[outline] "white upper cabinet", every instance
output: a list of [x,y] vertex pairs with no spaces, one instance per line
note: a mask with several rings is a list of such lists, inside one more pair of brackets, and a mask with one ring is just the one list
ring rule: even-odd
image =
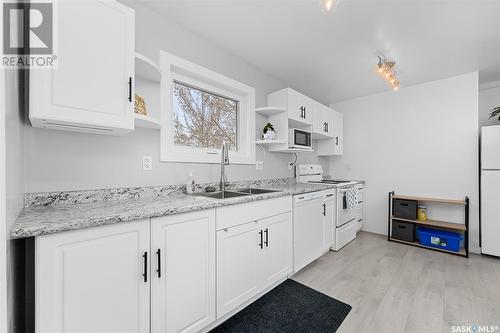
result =
[[215,302],[215,209],[210,209],[184,214],[160,217],[151,219],[151,303],[152,307],[151,316],[151,331],[159,333],[197,332],[215,320],[216,311]]
[[150,224],[148,219],[139,221],[37,237],[36,242],[35,276],[36,282],[35,310],[36,332],[58,333],[69,332],[150,332],[149,310],[150,302],[149,268]]
[[313,103],[315,102],[308,97],[290,88],[287,88],[268,94],[268,105],[286,108],[288,112],[288,118],[290,122],[290,127],[298,126],[299,127],[312,125],[313,113]]
[[316,150],[318,155],[320,156],[339,155],[343,155],[343,115],[340,113],[330,109],[331,111],[331,124],[330,129],[332,129],[332,138],[325,140],[318,140]]
[[334,130],[335,130],[333,122],[333,110],[317,102],[314,102],[313,115],[313,139],[326,139],[334,137]]
[[108,134],[124,134],[134,129],[134,59],[135,37],[135,15],[133,9],[114,1],[88,0],[86,1],[58,1],[54,7],[57,12],[58,24],[56,39],[58,46],[55,51],[57,56],[57,67],[50,70],[30,70],[30,120],[34,127],[48,128],[73,131]]

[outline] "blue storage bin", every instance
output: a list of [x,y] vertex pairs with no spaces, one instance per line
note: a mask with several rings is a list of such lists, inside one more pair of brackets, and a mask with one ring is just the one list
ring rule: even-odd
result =
[[442,249],[450,251],[459,252],[461,247],[461,241],[464,236],[459,233],[451,232],[447,231],[437,230],[421,227],[418,230],[420,244],[426,246]]

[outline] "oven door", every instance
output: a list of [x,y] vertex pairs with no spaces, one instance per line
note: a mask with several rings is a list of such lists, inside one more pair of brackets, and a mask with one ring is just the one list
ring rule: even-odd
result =
[[295,148],[312,148],[311,133],[309,132],[297,129],[293,129],[292,133],[293,137],[293,142],[292,146]]
[[337,203],[338,217],[336,223],[336,227],[340,227],[357,219],[357,209],[347,209],[346,205],[347,203],[346,197],[348,188],[338,188]]

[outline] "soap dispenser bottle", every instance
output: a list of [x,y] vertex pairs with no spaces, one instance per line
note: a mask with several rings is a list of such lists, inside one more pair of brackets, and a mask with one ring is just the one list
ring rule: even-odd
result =
[[189,175],[189,177],[186,186],[186,192],[189,194],[193,194],[195,191],[195,185],[196,185],[194,177],[194,173],[191,171]]

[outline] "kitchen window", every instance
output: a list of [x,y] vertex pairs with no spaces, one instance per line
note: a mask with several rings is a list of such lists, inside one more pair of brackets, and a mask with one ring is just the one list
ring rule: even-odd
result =
[[161,51],[162,94],[161,160],[169,162],[220,163],[220,149],[224,141],[228,145],[230,162],[238,164],[255,164],[255,92],[253,88],[208,69],[183,59]]
[[189,85],[181,82],[174,81],[173,88],[174,136],[174,144],[181,146],[208,148],[216,149],[221,147],[223,142],[226,142],[230,150],[237,150],[238,130],[238,101],[204,90]]

